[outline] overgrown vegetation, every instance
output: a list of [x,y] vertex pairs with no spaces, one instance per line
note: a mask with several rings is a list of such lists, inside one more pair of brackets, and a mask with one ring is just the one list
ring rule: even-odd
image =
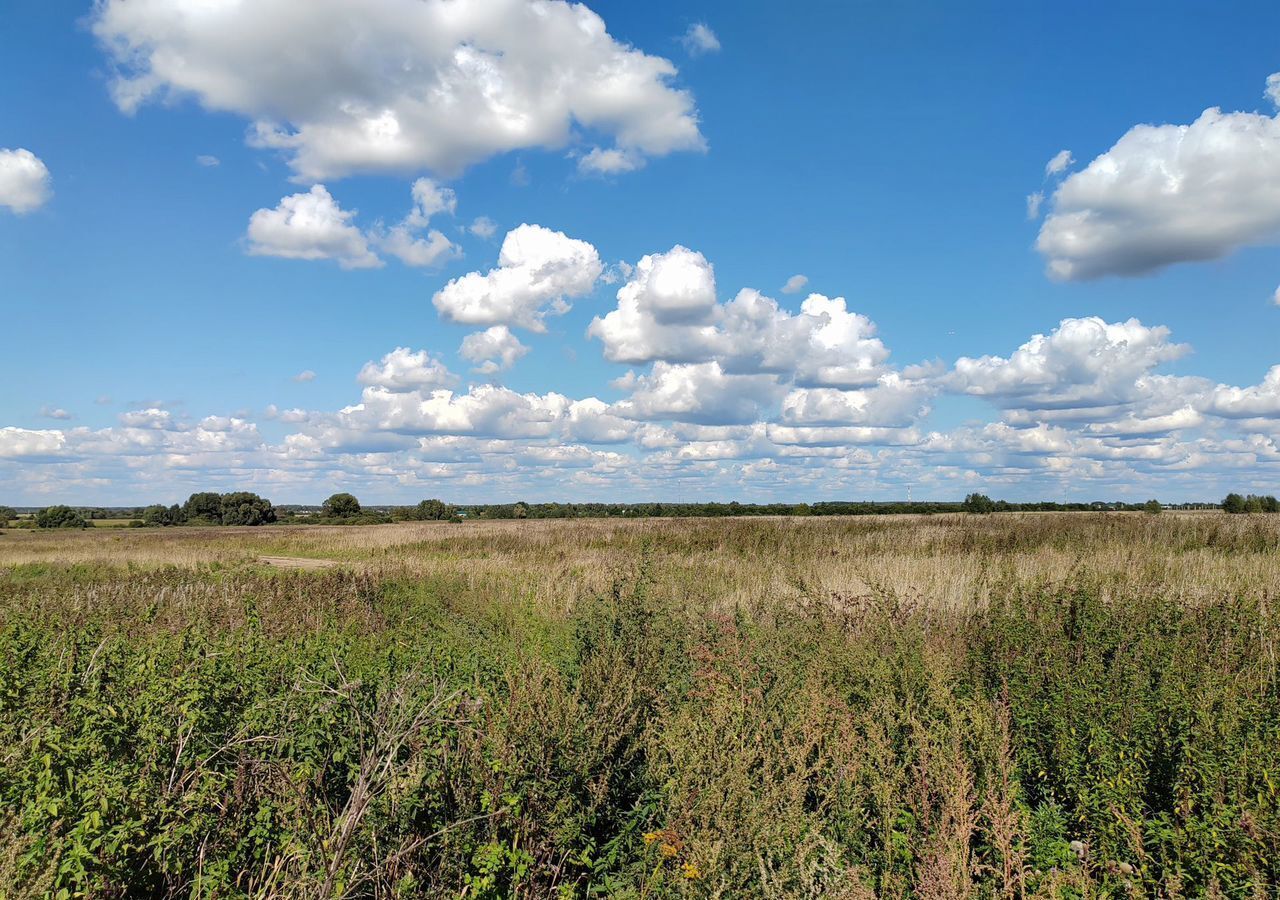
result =
[[[1277,681],[1277,526],[1272,518],[1207,516],[1092,516],[582,524],[404,525],[395,551],[352,544],[347,529],[312,529],[348,566],[323,572],[269,572],[247,555],[177,566],[125,562],[127,541],[163,542],[170,559],[183,530],[95,538],[97,561],[8,563],[0,577],[0,896],[629,897],[1272,897],[1280,886],[1280,685]],[[0,544],[0,562],[53,539],[70,555],[94,535],[12,534]],[[273,528],[239,539],[278,552]]]

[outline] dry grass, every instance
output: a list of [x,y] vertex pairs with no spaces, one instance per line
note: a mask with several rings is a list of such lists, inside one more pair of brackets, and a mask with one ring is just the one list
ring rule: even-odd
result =
[[422,896],[992,898],[1275,896],[1280,855],[1279,648],[1280,516],[1080,514],[538,521],[7,532],[0,546],[0,811],[0,896]]
[[554,606],[603,589],[647,554],[660,586],[685,598],[727,608],[754,598],[813,593],[850,597],[882,592],[950,608],[971,607],[1001,582],[1060,584],[1083,573],[1095,578],[1105,595],[1110,585],[1164,592],[1171,599],[1194,602],[1208,597],[1280,590],[1280,517],[1209,514],[1066,514],[934,515],[929,516],[631,520],[560,520],[401,524],[359,527],[289,526],[254,528],[183,528],[116,531],[11,531],[0,537],[0,566],[37,563],[142,567],[255,567],[268,557],[336,563],[374,575],[443,576],[473,584],[519,581],[524,595]]

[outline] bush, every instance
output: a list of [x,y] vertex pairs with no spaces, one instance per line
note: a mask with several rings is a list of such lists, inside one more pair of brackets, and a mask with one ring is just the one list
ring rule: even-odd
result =
[[222,496],[214,492],[198,492],[191,495],[181,509],[183,519],[187,521],[209,524],[221,524],[223,512],[222,507]]
[[410,521],[433,521],[450,520],[456,517],[456,508],[438,499],[423,500],[414,507],[407,507],[397,511],[397,518]]
[[361,515],[361,506],[357,498],[349,493],[335,493],[325,500],[322,507],[322,515],[328,518],[345,518]]
[[971,493],[965,497],[962,505],[965,512],[976,514],[988,514],[993,513],[996,509],[996,504],[989,496],[978,493]]
[[39,528],[88,528],[88,523],[77,510],[65,505],[55,505],[41,510],[36,517],[36,523]]
[[253,493],[247,492],[235,492],[222,495],[220,499],[221,525],[257,526],[276,522],[276,514],[270,502]]

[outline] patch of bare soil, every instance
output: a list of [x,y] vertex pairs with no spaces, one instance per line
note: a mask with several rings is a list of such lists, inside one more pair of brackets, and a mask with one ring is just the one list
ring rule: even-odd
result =
[[263,556],[259,558],[259,562],[275,568],[290,569],[321,569],[330,568],[339,564],[336,560],[298,557]]

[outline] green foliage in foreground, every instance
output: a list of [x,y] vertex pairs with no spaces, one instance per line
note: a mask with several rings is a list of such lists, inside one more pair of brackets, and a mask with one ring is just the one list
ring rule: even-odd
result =
[[1280,698],[1276,677],[1277,612],[1261,600],[1223,598],[1191,607],[1132,592],[1083,581],[1067,588],[1010,587],[979,612],[945,612],[887,597],[810,596],[803,603],[746,605],[714,615],[657,596],[642,568],[605,595],[552,614],[510,595],[496,600],[463,581],[387,582],[336,572],[279,575],[176,570],[128,573],[40,566],[6,570],[0,584],[0,896],[289,896],[834,897],[1272,897],[1280,884]]

